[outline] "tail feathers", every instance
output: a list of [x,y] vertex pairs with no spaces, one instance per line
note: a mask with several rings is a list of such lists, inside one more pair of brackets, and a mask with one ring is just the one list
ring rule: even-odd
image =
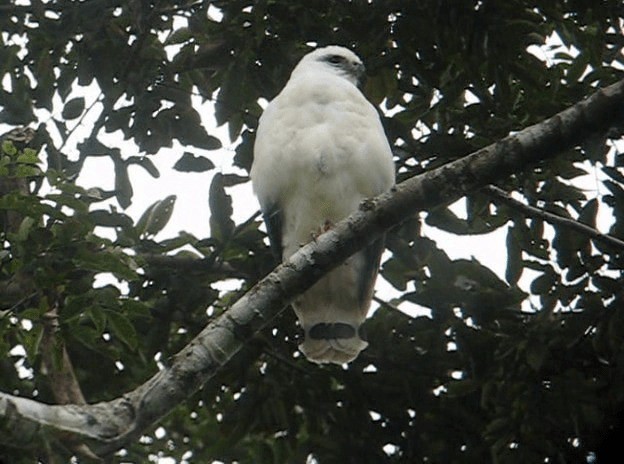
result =
[[328,363],[342,364],[353,361],[369,344],[360,337],[359,328],[347,323],[339,322],[334,323],[320,323],[316,324],[305,331],[305,339],[299,348],[308,360],[319,364]]

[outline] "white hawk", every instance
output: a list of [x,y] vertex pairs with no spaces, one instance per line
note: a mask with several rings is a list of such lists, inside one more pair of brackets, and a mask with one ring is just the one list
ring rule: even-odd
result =
[[[284,262],[304,244],[356,210],[363,199],[375,196],[391,188],[395,181],[392,154],[377,112],[356,86],[365,68],[358,56],[342,46],[327,46],[306,54],[294,69],[285,87],[267,107],[259,120],[254,149],[254,161],[251,171],[253,188],[259,200],[272,246]],[[360,326],[366,317],[371,301],[381,255],[384,247],[382,238],[348,259],[321,279],[292,303],[305,334],[305,341],[298,347],[309,360],[318,363],[343,363],[352,361],[369,344],[361,338]]]

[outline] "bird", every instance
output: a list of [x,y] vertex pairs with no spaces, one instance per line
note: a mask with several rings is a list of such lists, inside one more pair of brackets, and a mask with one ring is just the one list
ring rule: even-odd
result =
[[[390,190],[395,183],[395,170],[391,149],[378,112],[358,88],[358,83],[365,70],[362,60],[350,49],[335,44],[310,51],[295,66],[284,88],[265,108],[258,122],[254,145],[254,157],[250,173],[253,190],[259,201],[271,247],[279,260],[286,261],[302,246],[357,210],[362,201]],[[369,311],[384,245],[382,237],[355,254],[324,276],[291,303],[304,333],[304,339],[298,348],[310,362],[344,364],[352,361],[369,345],[364,339],[361,327]]]

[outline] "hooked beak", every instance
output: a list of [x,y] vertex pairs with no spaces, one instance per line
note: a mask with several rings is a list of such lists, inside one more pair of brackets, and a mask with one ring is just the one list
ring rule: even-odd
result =
[[365,73],[365,66],[360,62],[353,62],[352,65],[353,73],[356,77],[359,85],[363,85],[365,81],[366,78]]

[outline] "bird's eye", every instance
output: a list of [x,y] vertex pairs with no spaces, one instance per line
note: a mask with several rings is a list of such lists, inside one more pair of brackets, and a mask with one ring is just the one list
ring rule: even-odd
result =
[[338,64],[342,62],[343,61],[343,57],[339,55],[331,55],[328,59],[329,62],[333,64]]

